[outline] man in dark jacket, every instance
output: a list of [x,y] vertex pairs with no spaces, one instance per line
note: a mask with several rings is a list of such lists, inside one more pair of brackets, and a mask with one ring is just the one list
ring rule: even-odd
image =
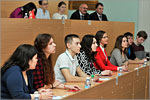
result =
[[82,4],[79,6],[79,10],[77,10],[71,15],[70,19],[74,19],[83,20],[89,20],[90,18],[88,13],[87,12],[88,7],[87,4]]
[[104,7],[102,3],[97,3],[95,9],[96,7],[96,11],[94,13],[90,14],[90,20],[94,20],[103,21],[108,21],[107,17],[104,13],[103,15],[103,11]]

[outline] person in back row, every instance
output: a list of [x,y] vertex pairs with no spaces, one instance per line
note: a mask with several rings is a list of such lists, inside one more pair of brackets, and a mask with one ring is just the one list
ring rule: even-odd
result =
[[39,0],[39,3],[38,1],[40,8],[37,9],[37,11],[36,18],[39,19],[50,19],[50,14],[48,10],[48,0]]
[[102,3],[97,3],[95,9],[96,7],[96,11],[91,14],[90,15],[90,20],[94,20],[103,21],[108,21],[107,17],[104,13],[103,15],[103,11],[104,7]]
[[139,31],[137,34],[136,39],[132,44],[133,52],[135,53],[136,57],[137,58],[141,60],[145,58],[146,58],[146,53],[143,45],[142,44],[147,38],[147,33],[144,31]]
[[[67,49],[66,50],[64,53],[60,54],[58,58],[57,59],[55,66],[55,73],[56,79],[60,81],[60,82],[79,81],[84,81],[87,79],[85,78],[89,76],[86,74],[80,69],[76,55],[78,53],[80,53],[80,48],[81,48],[79,36],[74,34],[70,34],[66,36],[65,39],[65,44]],[[97,80],[97,77],[95,77],[95,80]],[[76,75],[76,72],[78,76],[74,76]]]
[[134,54],[132,46],[133,42],[133,34],[129,32],[127,32],[123,35],[127,37],[128,41],[128,45],[127,52],[128,50],[127,55],[129,63],[144,63],[145,58],[141,60],[140,60],[137,58],[136,57],[135,52]]
[[36,15],[37,11],[37,9],[34,3],[30,2],[25,5],[21,7],[16,8],[10,15],[10,18],[23,18],[28,17],[29,18],[31,11],[34,11],[34,15]]
[[84,20],[89,20],[90,18],[89,14],[87,12],[88,8],[87,4],[82,4],[79,6],[79,10],[77,10],[71,15],[70,19]]
[[101,30],[97,32],[95,37],[96,37],[98,44],[97,51],[96,49],[97,53],[95,56],[96,62],[94,62],[95,69],[96,68],[102,70],[109,70],[116,71],[122,69],[123,71],[127,71],[128,70],[126,66],[125,65],[121,66],[117,67],[119,66],[116,66],[112,65],[107,56],[106,50],[105,49],[108,43],[108,37],[107,33]]
[[127,54],[128,41],[126,37],[123,35],[119,35],[116,40],[114,48],[111,53],[111,56],[110,61],[113,65],[118,66],[124,66],[122,65],[128,66],[128,59],[126,54]]
[[53,19],[63,19],[64,16],[64,19],[67,19],[67,15],[65,15],[66,7],[66,3],[64,1],[60,1],[62,2],[59,2],[58,7],[58,13],[53,14],[52,20]]
[[[35,69],[37,62],[37,50],[31,45],[27,44],[23,44],[17,47],[17,48],[11,56],[4,64],[1,69],[1,98],[4,99],[35,99],[35,95],[34,94],[35,90],[33,88],[33,77],[32,70]],[[50,99],[52,96],[52,91],[51,91],[48,89],[44,89],[41,91],[39,91],[40,93],[39,99]]]
[[93,62],[95,62],[95,58],[94,57],[96,53],[97,45],[98,47],[97,42],[95,36],[91,35],[85,35],[82,39],[81,45],[81,49],[79,54],[77,54],[78,63],[79,63],[81,70],[87,74],[88,75],[96,74],[103,75],[112,75],[112,71],[108,70],[102,71],[98,69],[95,68]]
[[37,90],[45,89],[49,88],[53,88],[70,89],[78,89],[76,90],[81,89],[76,85],[66,85],[61,83],[55,79],[54,68],[52,65],[52,61],[51,57],[54,52],[55,54],[56,48],[56,44],[54,42],[53,38],[51,34],[43,33],[44,34],[39,34],[36,38],[34,42],[34,46],[35,46],[38,52],[38,62],[36,66],[36,68],[37,69],[33,70],[34,79],[33,83],[34,85],[34,89]]

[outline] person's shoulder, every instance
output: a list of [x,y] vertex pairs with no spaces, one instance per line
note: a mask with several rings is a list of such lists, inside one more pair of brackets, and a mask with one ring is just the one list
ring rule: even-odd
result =
[[41,12],[42,10],[42,8],[38,8],[37,11],[37,12]]
[[17,72],[21,72],[21,68],[18,66],[12,66],[6,70],[5,75],[7,74],[8,75],[13,73],[17,74]]
[[112,53],[117,53],[121,51],[117,48],[115,48]]
[[102,14],[102,16],[106,16],[106,14]]
[[94,12],[90,14],[91,16],[96,14],[96,12]]
[[64,53],[66,52],[62,53],[59,55],[57,61],[59,59],[63,59],[67,57],[66,53]]

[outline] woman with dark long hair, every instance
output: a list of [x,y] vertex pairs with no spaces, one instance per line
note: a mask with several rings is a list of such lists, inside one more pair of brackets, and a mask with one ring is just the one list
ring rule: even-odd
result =
[[53,38],[51,34],[43,33],[44,34],[39,34],[36,38],[34,42],[34,46],[35,46],[38,52],[38,62],[36,66],[36,68],[33,72],[34,78],[34,87],[36,90],[51,88],[55,88],[72,89],[79,89],[79,87],[75,85],[68,85],[62,84],[59,82],[55,80],[54,67],[53,69],[52,63],[51,56],[54,52],[55,54],[56,48],[56,44],[54,42]]
[[95,56],[96,62],[95,60],[94,64],[97,69],[106,70],[110,70],[114,71],[121,70],[121,69],[125,71],[128,69],[124,66],[116,66],[112,64],[111,63],[108,58],[107,55],[106,50],[105,49],[108,43],[108,36],[106,32],[101,30],[96,33],[96,37],[98,44],[97,51],[96,49],[97,53]]
[[111,53],[111,56],[110,61],[113,65],[120,66],[125,65],[123,64],[128,65],[128,59],[126,53],[127,55],[127,51],[128,43],[127,37],[123,36],[125,35],[121,35],[117,37],[114,48]]
[[[36,68],[35,67],[37,63],[37,51],[32,45],[24,44],[22,45],[20,45],[14,52],[8,60],[8,61],[5,62],[1,69],[1,98],[4,99],[34,99],[34,97],[35,97],[33,93],[34,93],[33,84],[33,77],[32,70]],[[40,99],[49,99],[52,94],[52,92],[45,91],[46,92],[42,93],[41,92]]]
[[96,61],[94,57],[96,53],[96,49],[98,45],[97,46],[97,42],[95,36],[91,35],[86,35],[82,38],[81,45],[80,53],[78,54],[77,55],[78,62],[82,71],[86,73],[88,75],[95,74],[93,75],[97,74],[106,75],[111,75],[112,72],[109,70],[101,71],[100,69],[96,69],[94,66],[94,62]]
[[32,2],[30,2],[25,5],[21,7],[16,8],[10,15],[10,18],[22,18],[29,17],[29,16],[32,10],[33,12],[34,10],[34,15],[36,15],[37,11],[37,9],[34,3]]

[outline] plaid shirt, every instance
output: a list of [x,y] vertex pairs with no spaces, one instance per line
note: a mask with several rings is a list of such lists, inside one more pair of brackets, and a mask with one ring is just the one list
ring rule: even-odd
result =
[[42,61],[39,57],[38,59],[38,63],[37,61],[36,69],[33,70],[33,77],[34,75],[33,86],[36,91],[38,88],[44,87],[44,70],[43,66]]

